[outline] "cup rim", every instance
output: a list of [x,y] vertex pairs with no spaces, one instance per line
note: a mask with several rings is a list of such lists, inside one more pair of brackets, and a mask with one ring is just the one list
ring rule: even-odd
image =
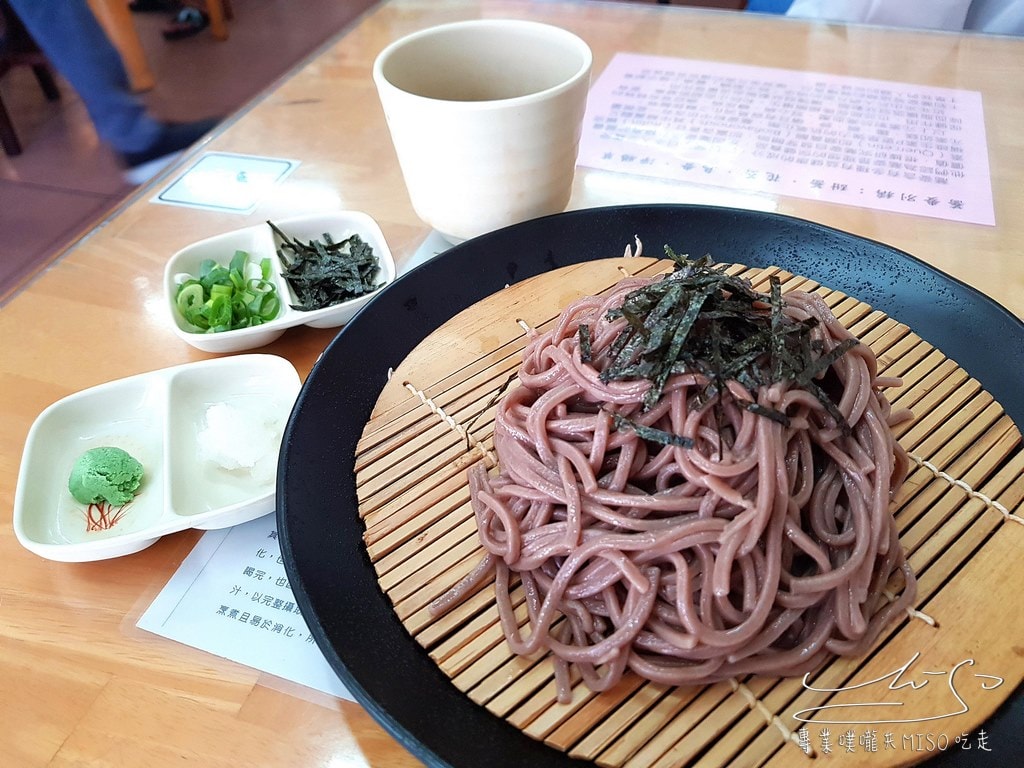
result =
[[[401,37],[385,46],[375,58],[372,70],[373,79],[379,91],[388,90],[399,93],[408,98],[441,105],[448,109],[476,110],[489,108],[513,106],[547,98],[556,93],[574,87],[583,79],[588,79],[593,63],[593,53],[586,41],[574,33],[560,26],[537,21],[518,19],[472,19],[436,25],[415,31]],[[580,66],[573,74],[557,84],[541,90],[519,96],[497,99],[466,101],[428,97],[401,88],[386,78],[383,72],[386,61],[398,50],[417,40],[461,28],[483,28],[514,27],[529,29],[543,29],[546,33],[559,35],[578,48],[582,60]]]

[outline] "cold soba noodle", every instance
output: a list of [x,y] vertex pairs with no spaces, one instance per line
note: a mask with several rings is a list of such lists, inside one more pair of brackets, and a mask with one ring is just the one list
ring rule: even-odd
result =
[[[549,332],[533,334],[523,354],[518,383],[498,404],[493,437],[500,473],[491,477],[481,462],[469,470],[472,503],[486,557],[475,572],[431,607],[435,613],[444,611],[494,570],[499,616],[509,647],[517,654],[551,651],[562,700],[569,696],[571,666],[594,691],[608,689],[627,671],[669,685],[703,684],[745,674],[788,676],[810,671],[831,654],[859,655],[914,599],[915,582],[900,545],[888,503],[905,478],[908,461],[889,429],[895,417],[880,387],[899,383],[876,378],[876,358],[842,327],[819,296],[800,292],[762,294],[706,261],[689,262],[669,252],[678,266],[665,278],[623,280],[605,296],[582,298],[565,309]],[[528,622],[521,628],[512,599],[516,576],[523,586]]]

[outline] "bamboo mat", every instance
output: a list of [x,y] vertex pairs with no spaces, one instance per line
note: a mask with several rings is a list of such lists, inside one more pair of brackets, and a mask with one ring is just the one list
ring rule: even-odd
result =
[[[901,540],[919,580],[916,610],[885,631],[869,655],[833,660],[806,680],[750,677],[699,687],[674,688],[646,682],[628,673],[614,689],[598,695],[577,684],[571,704],[557,704],[550,660],[512,656],[503,639],[490,582],[447,615],[432,619],[426,606],[469,572],[481,556],[466,481],[466,468],[478,460],[489,461],[494,399],[515,373],[526,337],[522,325],[543,329],[576,297],[602,292],[626,275],[666,272],[667,261],[625,257],[571,266],[516,284],[463,311],[424,340],[392,374],[365,428],[356,456],[356,479],[365,543],[383,588],[406,628],[466,696],[531,736],[569,754],[603,766],[657,768],[664,766],[792,766],[832,757],[842,766],[915,764],[944,750],[990,748],[998,764],[998,744],[987,743],[978,728],[1024,679],[1024,611],[1019,610],[1019,583],[1024,575],[1022,510],[1024,462],[1020,433],[999,405],[965,372],[905,326],[861,302],[779,269],[730,268],[766,291],[768,275],[779,275],[785,291],[799,288],[820,293],[840,320],[876,352],[882,373],[903,378],[904,387],[887,392],[895,407],[909,407],[917,418],[894,429],[916,464],[893,505]],[[794,715],[809,709],[845,703],[852,706]],[[514,594],[523,623],[522,590]],[[900,703],[899,707],[862,706],[875,702]]]

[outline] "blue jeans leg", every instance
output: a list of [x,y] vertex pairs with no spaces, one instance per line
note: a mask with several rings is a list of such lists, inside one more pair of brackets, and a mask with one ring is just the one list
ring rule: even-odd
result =
[[144,103],[132,90],[122,60],[85,0],[7,0],[55,68],[80,96],[100,138],[119,152],[143,152],[156,141],[161,129],[159,123],[148,115]]

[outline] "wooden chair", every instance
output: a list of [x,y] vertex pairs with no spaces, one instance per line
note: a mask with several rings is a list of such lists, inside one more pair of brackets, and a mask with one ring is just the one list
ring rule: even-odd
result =
[[211,33],[214,38],[222,41],[228,39],[228,30],[226,22],[234,18],[233,9],[229,0],[206,0],[205,6],[210,19],[210,27]]
[[[50,64],[22,24],[4,0],[0,0],[0,78],[16,66],[30,66],[47,100],[53,101],[60,99],[60,93]],[[14,156],[21,153],[22,147],[14,128],[10,115],[4,105],[0,93],[0,140],[7,155]]]

